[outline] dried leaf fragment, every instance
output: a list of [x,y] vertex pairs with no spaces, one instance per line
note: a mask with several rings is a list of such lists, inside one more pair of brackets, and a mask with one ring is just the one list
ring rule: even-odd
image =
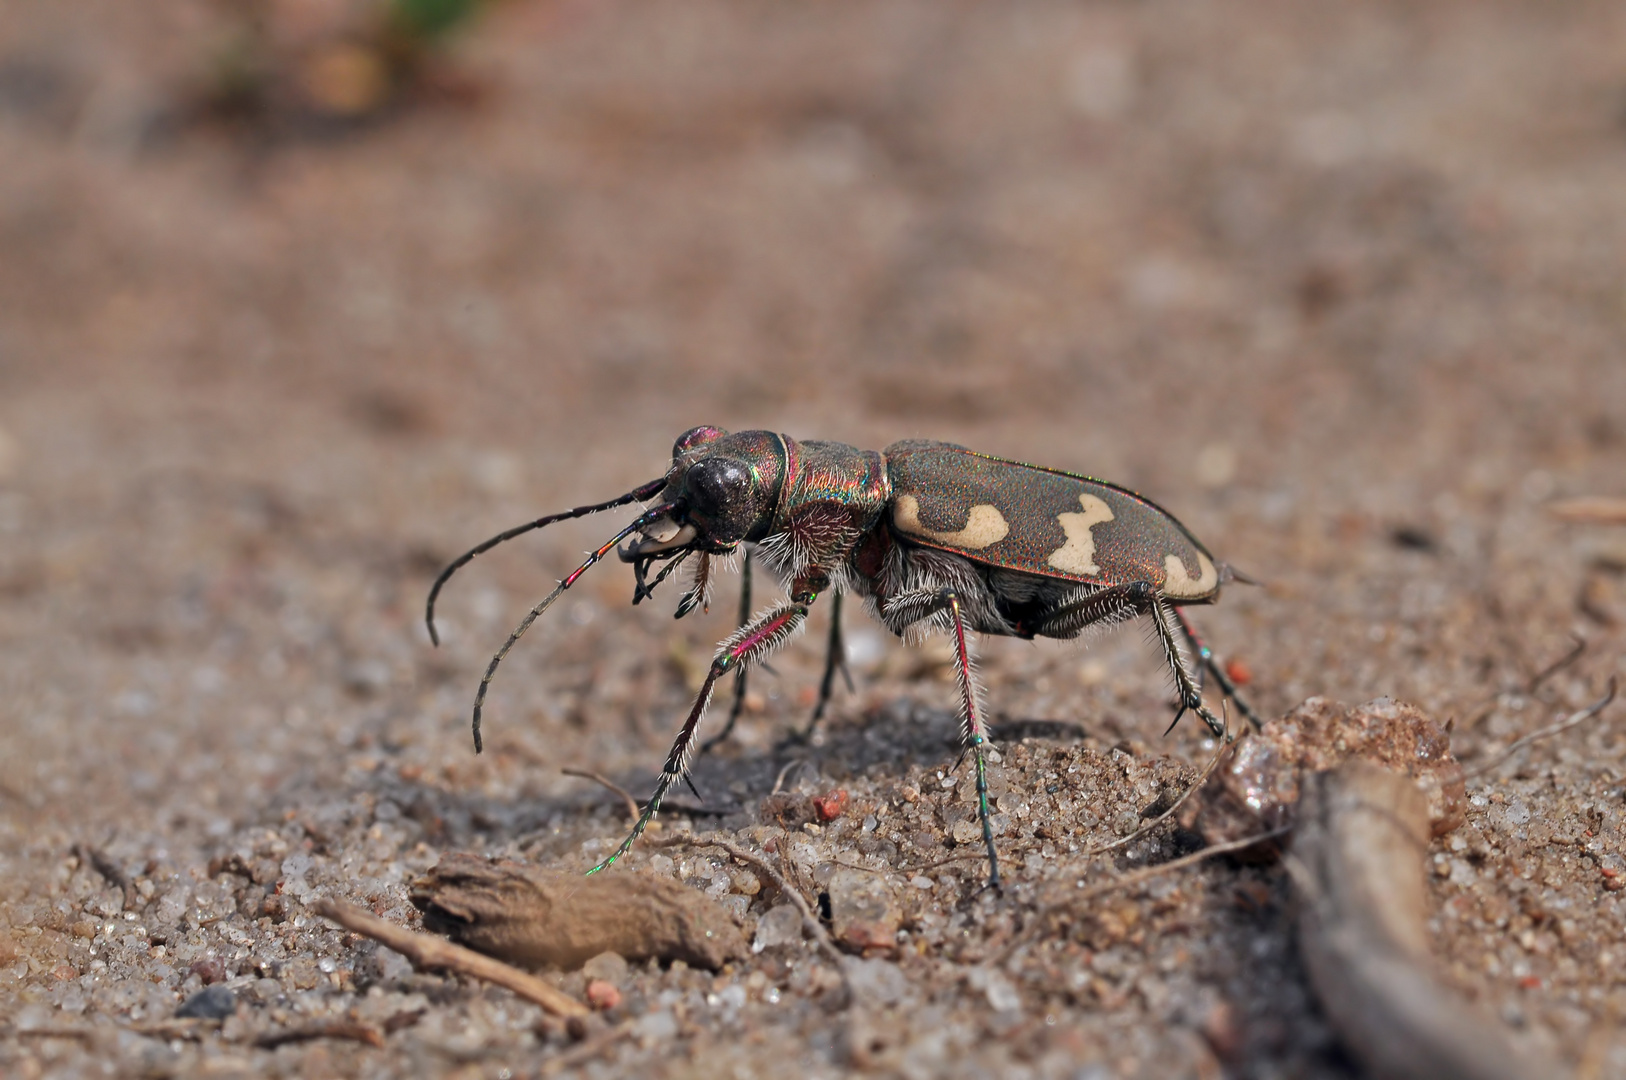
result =
[[451,854],[412,884],[411,900],[424,914],[425,926],[481,952],[521,966],[575,968],[601,953],[613,952],[633,962],[648,959],[677,960],[712,970],[748,953],[743,934],[725,909],[700,893],[670,879],[623,871],[590,876],[553,872],[465,854]]

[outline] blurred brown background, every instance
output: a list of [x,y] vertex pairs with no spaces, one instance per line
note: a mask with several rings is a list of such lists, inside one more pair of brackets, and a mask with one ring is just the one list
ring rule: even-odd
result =
[[[143,873],[193,874],[238,831],[323,799],[351,799],[381,767],[491,801],[491,815],[595,801],[557,765],[600,768],[641,792],[659,762],[694,669],[732,618],[728,592],[707,618],[672,624],[666,599],[631,612],[625,570],[601,567],[521,646],[496,687],[487,757],[470,754],[464,715],[483,660],[527,605],[616,522],[564,526],[481,560],[447,592],[448,647],[430,653],[418,619],[426,584],[444,559],[510,523],[621,492],[661,471],[674,435],[699,422],[879,446],[929,436],[1133,485],[1174,511],[1222,557],[1266,582],[1199,616],[1221,652],[1245,660],[1267,716],[1316,693],[1358,701],[1388,693],[1458,720],[1586,635],[1590,649],[1542,708],[1579,705],[1620,665],[1626,536],[1549,517],[1555,497],[1626,492],[1626,7],[1608,2],[1281,3],[602,3],[513,0],[473,7],[305,0],[120,2],[5,0],[0,22],[0,824],[10,1008],[58,1008],[64,953],[32,963],[28,934],[89,844]],[[1195,732],[1160,740],[1168,694],[1149,648],[1130,631],[1081,648],[985,643],[990,699],[1002,717],[1069,721],[1149,754],[1197,755]],[[1602,950],[1621,930],[1611,907],[1552,956],[1533,953],[1538,990],[1484,964],[1506,946],[1505,925],[1443,944],[1463,978],[1573,1058],[1626,1012]],[[1579,737],[1546,789],[1597,802],[1605,858],[1619,850],[1621,745],[1607,728]],[[807,643],[777,661],[731,754],[757,758],[803,713],[819,650]],[[837,698],[847,724],[904,695],[948,707],[858,615],[859,695]],[[1347,1069],[1301,1029],[1255,1038],[1227,1068],[1259,1076]],[[1457,742],[1463,755],[1545,721],[1537,703],[1495,715]],[[1143,994],[1131,1020],[1179,1027]],[[68,1068],[12,1043],[13,1066]]]

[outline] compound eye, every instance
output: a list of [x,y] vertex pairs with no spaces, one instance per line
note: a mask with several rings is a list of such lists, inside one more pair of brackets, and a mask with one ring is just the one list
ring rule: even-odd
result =
[[709,444],[726,435],[728,431],[714,426],[702,425],[691,429],[679,436],[674,444],[672,457],[675,461],[694,449]]
[[687,472],[686,485],[692,512],[703,519],[719,523],[742,510],[748,510],[752,480],[748,469],[742,463],[722,458],[708,458],[697,463]]

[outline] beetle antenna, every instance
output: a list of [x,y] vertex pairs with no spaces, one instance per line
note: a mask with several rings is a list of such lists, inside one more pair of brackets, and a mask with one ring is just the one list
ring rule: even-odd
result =
[[556,522],[584,516],[650,498],[659,492],[666,482],[664,477],[645,484],[608,502],[574,508],[568,511],[543,517],[507,530],[470,549],[447,566],[435,580],[428,595],[425,613],[426,623],[432,643],[438,647],[440,643],[434,620],[435,605],[439,592],[453,574],[478,556],[500,544],[523,534]]
[[496,670],[509,651],[536,620],[587,570],[634,532],[672,512],[679,504],[667,503],[648,510],[589,555],[585,562],[559,583],[552,592],[528,612],[491,660],[477,690],[472,712],[472,732],[476,754],[482,752],[481,717],[485,697]]

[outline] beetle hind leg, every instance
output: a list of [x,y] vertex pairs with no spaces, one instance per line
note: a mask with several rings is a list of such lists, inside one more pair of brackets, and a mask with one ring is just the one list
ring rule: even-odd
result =
[[1036,635],[1061,638],[1075,637],[1088,627],[1111,625],[1141,614],[1149,615],[1156,635],[1176,685],[1178,708],[1169,730],[1189,711],[1195,712],[1217,738],[1229,738],[1226,725],[1205,706],[1200,688],[1188,667],[1175,631],[1179,617],[1152,583],[1141,581],[1123,585],[1106,587],[1087,593],[1057,607],[1033,628]]
[[1256,732],[1262,730],[1263,722],[1255,711],[1240,694],[1236,686],[1205,642],[1197,634],[1194,627],[1182,608],[1175,607],[1173,611],[1182,633],[1201,666],[1199,672],[1205,668],[1214,678],[1223,694],[1233,702]]
[[1170,732],[1188,710],[1196,713],[1204,722],[1215,737],[1228,741],[1232,738],[1225,724],[1205,706],[1201,692],[1187,664],[1172,625],[1176,620],[1169,615],[1172,609],[1155,589],[1147,609],[1175,681],[1180,704],[1168,730]]

